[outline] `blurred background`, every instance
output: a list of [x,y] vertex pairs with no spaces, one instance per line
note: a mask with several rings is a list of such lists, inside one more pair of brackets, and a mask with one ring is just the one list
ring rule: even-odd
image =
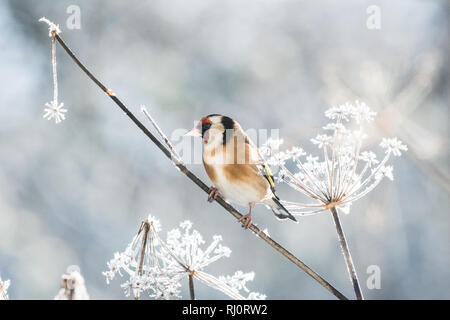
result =
[[[241,1],[51,1],[16,0],[0,2],[0,105],[0,277],[11,280],[10,299],[51,299],[57,294],[62,274],[69,265],[79,265],[92,299],[124,299],[119,279],[107,285],[102,272],[115,251],[122,251],[136,233],[141,220],[151,214],[160,218],[164,233],[188,218],[209,243],[214,233],[223,235],[223,244],[234,250],[230,256],[204,270],[214,275],[233,274],[236,270],[255,271],[256,276],[249,289],[267,294],[269,299],[335,299],[330,293],[249,231],[245,231],[219,205],[206,203],[207,195],[179,173],[158,149],[133,125],[105,94],[87,78],[58,44],[57,53],[60,100],[68,107],[67,120],[57,125],[42,118],[45,103],[52,100],[51,49],[47,26],[37,21],[43,15],[61,26],[63,39],[100,80],[107,86],[146,124],[139,107],[143,103],[167,134],[178,128],[190,129],[197,118],[212,113],[223,113],[239,121],[244,128],[279,129],[286,148],[295,145],[313,151],[310,141],[327,122],[322,113],[330,106],[361,99],[379,113],[366,146],[381,154],[378,144],[382,137],[396,136],[409,146],[409,151],[393,161],[395,181],[386,180],[373,192],[353,205],[350,215],[342,215],[342,222],[365,296],[369,299],[450,299],[449,204],[449,36],[450,6],[448,1],[277,1],[273,0]],[[299,224],[278,221],[261,205],[255,209],[254,222],[350,298],[354,296],[331,216],[326,213],[301,219]],[[381,267],[381,288],[369,290],[366,285],[369,265]],[[80,6],[80,29],[67,28],[68,6]],[[196,297],[206,299],[228,298],[223,294],[198,283]],[[368,6],[379,7],[380,29],[367,28]],[[299,195],[283,184],[277,190],[280,198],[299,202]],[[189,167],[210,185],[201,164]],[[188,297],[187,280],[182,295]]]

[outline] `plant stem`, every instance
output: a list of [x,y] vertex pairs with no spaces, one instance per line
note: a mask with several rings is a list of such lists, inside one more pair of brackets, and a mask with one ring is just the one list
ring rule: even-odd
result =
[[[147,241],[147,238],[150,227],[149,223],[147,221],[143,221],[142,224],[141,229],[139,232],[143,231],[142,244],[139,261],[138,274],[140,276],[142,276],[143,270],[143,266],[145,257]],[[139,300],[139,294],[138,294],[134,296],[135,300]]]
[[190,298],[191,300],[195,300],[194,284],[193,279],[193,274],[189,274],[188,279],[189,277],[189,286]]
[[145,254],[147,242],[147,237],[149,230],[150,226],[148,222],[143,222],[143,231],[142,246],[140,255],[140,259],[138,272],[139,276],[142,276],[144,259],[145,258]]
[[364,300],[362,292],[360,288],[357,275],[347,243],[345,237],[336,208],[333,206],[330,210],[332,214],[336,228],[342,250],[347,267],[350,278],[352,282],[355,293],[358,300]]
[[[90,79],[106,93],[135,124],[170,160],[172,157],[171,152],[140,122],[116,96],[112,91],[107,88],[87,69],[67,46],[58,34],[55,34],[55,38],[74,61],[87,75]],[[275,249],[314,279],[331,293],[341,300],[347,300],[347,298],[318,274],[287,250],[252,224],[249,229],[251,230]],[[202,181],[181,163],[175,163],[179,170],[183,173],[193,182],[205,192],[209,194],[211,189]],[[240,213],[220,197],[217,197],[216,202],[220,205],[237,219],[241,218],[242,214]]]

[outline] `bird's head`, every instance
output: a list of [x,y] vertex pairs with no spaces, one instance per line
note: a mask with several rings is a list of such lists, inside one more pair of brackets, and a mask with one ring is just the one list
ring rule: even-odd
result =
[[232,131],[235,125],[235,121],[227,116],[223,116],[218,114],[212,114],[202,118],[198,123],[192,130],[185,134],[185,136],[193,136],[202,137],[205,145],[210,146],[217,146],[221,144],[226,144],[228,138],[232,136]]

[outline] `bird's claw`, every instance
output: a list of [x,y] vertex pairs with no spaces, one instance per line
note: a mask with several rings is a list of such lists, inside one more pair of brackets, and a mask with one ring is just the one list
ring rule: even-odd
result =
[[251,213],[248,213],[248,214],[241,216],[238,221],[243,223],[242,224],[242,225],[245,230],[249,228],[252,223]]
[[222,196],[217,188],[213,187],[211,187],[210,190],[210,192],[208,196],[208,202],[214,202],[212,201],[216,200],[217,196],[223,197]]

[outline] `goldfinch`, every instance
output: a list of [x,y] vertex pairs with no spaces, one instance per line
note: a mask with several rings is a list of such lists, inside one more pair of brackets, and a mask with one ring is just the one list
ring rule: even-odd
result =
[[212,202],[218,196],[235,203],[249,207],[249,212],[240,218],[245,230],[252,224],[252,209],[256,203],[261,203],[270,207],[277,218],[282,219],[288,218],[296,222],[297,220],[283,207],[275,193],[273,177],[269,168],[256,147],[242,129],[238,122],[228,117],[217,114],[212,114],[202,118],[199,122],[186,136],[201,136],[203,140],[203,163],[207,174],[214,185],[208,197],[208,201]]

